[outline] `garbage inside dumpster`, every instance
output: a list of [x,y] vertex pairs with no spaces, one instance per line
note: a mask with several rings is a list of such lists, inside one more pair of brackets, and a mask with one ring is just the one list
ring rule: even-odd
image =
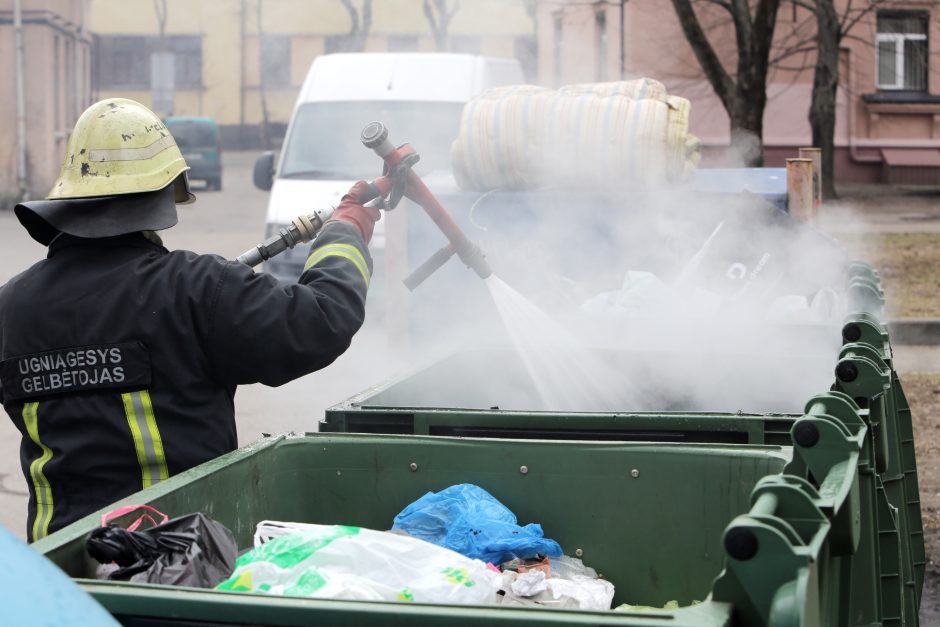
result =
[[539,524],[519,526],[515,515],[487,491],[473,484],[461,484],[426,494],[396,515],[393,530],[386,532],[352,526],[335,526],[267,520],[258,523],[254,536],[254,548],[240,557],[231,576],[217,586],[218,590],[316,598],[449,604],[527,605],[597,610],[610,610],[615,588],[578,559],[565,556],[557,542],[544,538]]
[[[231,574],[234,567],[237,548],[233,535],[225,526],[201,513],[195,513],[168,520],[165,515],[161,524],[139,531],[140,518],[127,529],[108,523],[108,514],[104,519],[105,524],[91,532],[85,541],[88,554],[104,566],[98,572],[99,577],[108,580],[208,588],[212,588]],[[121,513],[126,514],[137,508],[124,508]]]
[[228,579],[217,586],[218,590],[282,596],[299,596],[312,598],[473,605],[541,606],[600,611],[610,609],[615,590],[613,584],[600,578],[595,570],[584,565],[581,560],[562,555],[554,558],[542,555],[527,559],[513,559],[497,567],[421,540],[399,530],[387,532],[348,526],[332,526],[262,520],[255,533],[255,548],[238,558],[236,569]]
[[271,595],[298,596],[314,598],[469,605],[494,604],[501,576],[481,561],[467,558],[456,553],[410,536],[350,526],[308,525],[302,530],[275,538],[239,557],[231,577],[218,585],[217,589]]
[[503,575],[500,601],[503,606],[535,606],[600,611],[610,610],[616,587],[612,583],[599,577],[595,570],[585,566],[581,560],[567,556],[549,559],[551,567],[546,569],[535,569],[518,572],[513,570],[504,570]]
[[541,526],[533,523],[520,527],[515,514],[481,487],[469,484],[459,484],[434,493],[428,493],[407,507],[395,517],[393,529],[403,531],[415,537],[455,551],[468,557],[499,565],[516,559],[533,557],[537,555],[556,557],[563,555],[562,547],[553,540],[545,538]]

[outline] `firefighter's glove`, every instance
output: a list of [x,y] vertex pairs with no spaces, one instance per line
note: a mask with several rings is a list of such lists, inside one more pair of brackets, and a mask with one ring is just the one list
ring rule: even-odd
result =
[[361,201],[362,198],[368,198],[370,194],[369,184],[364,181],[358,181],[342,199],[339,205],[335,210],[331,219],[346,222],[358,228],[366,244],[371,240],[375,224],[380,218],[380,213],[378,209],[365,207]]

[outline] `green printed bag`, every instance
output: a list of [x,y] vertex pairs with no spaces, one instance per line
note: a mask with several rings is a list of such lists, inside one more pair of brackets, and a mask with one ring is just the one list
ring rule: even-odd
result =
[[482,562],[409,536],[355,527],[316,525],[303,525],[302,530],[272,539],[241,556],[231,577],[219,585],[216,589],[263,594],[335,599],[478,605],[496,603],[500,577]]

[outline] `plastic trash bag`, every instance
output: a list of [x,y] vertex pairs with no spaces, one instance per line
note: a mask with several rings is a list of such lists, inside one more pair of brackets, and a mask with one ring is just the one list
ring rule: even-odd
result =
[[503,571],[501,582],[501,604],[505,606],[534,606],[588,610],[595,611],[606,611],[610,609],[615,592],[614,584],[599,577],[594,568],[586,567],[580,559],[563,556],[551,559],[551,573],[548,577],[544,571],[529,571],[521,574],[511,571]]
[[[86,540],[86,549],[90,556],[102,564],[116,563],[117,568],[105,569],[107,579],[144,583],[211,588],[228,577],[233,571],[238,550],[232,534],[225,526],[201,513],[194,513],[170,520],[161,514],[165,522],[138,532],[139,519],[127,529],[107,524],[92,531]],[[125,515],[132,509],[117,510]],[[108,521],[108,514],[103,520]]]
[[516,558],[528,558],[540,554],[556,557],[563,554],[561,546],[553,540],[545,538],[540,524],[518,525],[516,516],[493,496],[480,487],[470,484],[459,484],[436,493],[430,492],[407,507],[395,517],[393,529],[403,531],[415,537],[455,551],[465,556],[494,564],[500,564]]
[[496,604],[500,575],[483,563],[409,536],[348,526],[304,525],[303,529],[292,534],[275,537],[238,558],[236,568],[231,577],[219,585],[216,589],[264,594],[334,599],[409,602],[464,605]]

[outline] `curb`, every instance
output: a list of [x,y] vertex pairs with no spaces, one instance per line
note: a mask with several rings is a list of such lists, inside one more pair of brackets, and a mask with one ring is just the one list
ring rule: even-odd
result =
[[892,344],[905,345],[940,345],[940,318],[907,318],[903,319],[888,320],[887,325],[888,331]]

